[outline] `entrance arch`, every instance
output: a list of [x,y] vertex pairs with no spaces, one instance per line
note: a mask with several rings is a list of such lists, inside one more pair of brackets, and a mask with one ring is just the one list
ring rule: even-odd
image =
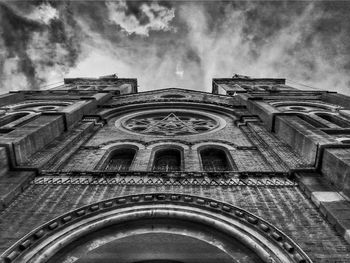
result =
[[152,193],[118,197],[85,206],[58,217],[32,231],[7,250],[2,256],[5,262],[33,262],[38,263],[65,262],[88,263],[97,262],[108,263],[113,262],[128,263],[155,262],[159,263],[172,262],[244,262],[248,263],[266,262],[270,263],[311,262],[307,255],[288,237],[282,232],[262,219],[244,210],[226,203],[203,197],[179,194]]

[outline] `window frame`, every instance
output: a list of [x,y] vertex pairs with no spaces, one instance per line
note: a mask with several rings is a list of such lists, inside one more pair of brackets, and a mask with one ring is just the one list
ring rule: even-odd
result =
[[[106,170],[105,169],[113,154],[118,151],[127,150],[132,150],[134,151],[134,155],[128,170],[125,171],[132,171],[134,170],[135,162],[136,161],[139,150],[139,148],[137,146],[128,144],[121,144],[123,145],[118,145],[110,148],[104,153],[102,157],[98,163],[95,167],[94,170],[102,171],[107,172],[115,172]],[[117,172],[126,172],[124,171],[114,171]]]
[[[152,151],[149,162],[147,171],[148,170],[154,172],[163,172],[161,171],[156,171],[154,170],[155,160],[156,162],[155,158],[158,152],[162,151],[171,150],[175,150],[179,152],[180,156],[180,168],[179,172],[184,171],[185,164],[184,161],[184,150],[182,147],[175,145],[160,145],[162,146],[157,146],[152,149]],[[178,172],[176,171],[163,171],[166,172]]]
[[238,169],[235,163],[229,150],[226,148],[222,146],[218,145],[205,145],[203,146],[202,146],[197,149],[197,153],[199,161],[199,166],[200,164],[201,171],[206,172],[224,172],[222,171],[210,171],[204,170],[203,161],[201,154],[201,152],[209,149],[213,149],[222,151],[225,154],[227,163],[230,169],[225,171],[237,171]]

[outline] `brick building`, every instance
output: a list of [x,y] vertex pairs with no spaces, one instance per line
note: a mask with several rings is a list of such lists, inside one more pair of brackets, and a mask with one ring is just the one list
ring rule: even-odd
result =
[[64,85],[48,90],[10,92],[0,97],[0,149],[1,163],[0,186],[0,253],[2,262],[89,262],[131,262],[283,262],[350,262],[350,102],[350,98],[333,92],[321,91],[301,91],[286,85],[284,79],[259,79],[236,75],[231,78],[213,79],[212,93],[207,93],[173,88],[147,92],[137,92],[137,79],[124,79],[111,75],[96,79],[86,78],[65,79]]

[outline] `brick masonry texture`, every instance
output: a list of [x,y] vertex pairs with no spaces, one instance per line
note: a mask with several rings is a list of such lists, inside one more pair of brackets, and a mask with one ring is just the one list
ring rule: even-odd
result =
[[[348,99],[342,100],[339,96],[312,91],[299,92],[280,83],[269,91],[252,86],[266,83],[257,79],[250,88],[245,87],[239,90],[233,81],[224,78],[225,87],[234,93],[232,97],[177,89],[160,90],[119,96],[116,92],[73,91],[37,91],[11,94],[0,97],[0,105],[27,102],[31,100],[54,100],[69,101],[73,103],[55,112],[37,112],[36,117],[15,127],[12,131],[0,135],[1,148],[0,203],[0,253],[28,232],[51,219],[81,206],[117,196],[150,192],[164,192],[185,193],[212,198],[238,206],[270,222],[288,235],[316,262],[350,262],[350,224],[350,204],[345,195],[349,196],[350,146],[337,140],[349,134],[348,129],[335,129],[321,130],[291,112],[281,112],[271,102],[294,100],[300,101],[313,100],[319,103],[337,102],[344,107],[348,107]],[[29,184],[35,175],[45,175],[45,171],[51,171],[54,177],[61,179],[60,175],[84,178],[85,171],[91,171],[101,168],[114,148],[125,145],[139,148],[130,168],[131,171],[151,171],[155,151],[165,145],[173,145],[183,149],[184,172],[176,174],[181,178],[196,177],[191,171],[200,172],[202,168],[199,151],[204,146],[213,145],[226,149],[232,160],[235,173],[225,174],[227,178],[243,176],[248,181],[254,176],[261,178],[266,172],[278,179],[291,174],[291,185],[287,186],[224,186],[206,186],[202,184],[165,185],[147,184],[146,176],[160,179],[152,173],[137,173],[138,178],[144,176],[144,185],[109,185],[57,184],[47,181],[47,185]],[[179,136],[160,136],[131,133],[115,124],[119,118],[135,113],[167,108],[168,109],[200,111],[202,115],[216,115],[227,123],[222,129],[193,135]],[[168,176],[174,178],[173,174],[162,174],[162,180]],[[348,108],[338,111],[346,116]],[[248,80],[240,80],[238,84],[247,84]],[[108,173],[94,172],[102,177]],[[63,173],[68,171],[78,171],[75,173]],[[218,176],[208,174],[204,176]]]
[[259,216],[273,224],[298,243],[305,252],[316,262],[350,262],[350,248],[346,243],[322,217],[315,207],[301,192],[298,187],[207,187],[185,186],[181,187],[171,186],[139,186],[65,185],[32,185],[23,193],[5,210],[0,215],[0,230],[1,234],[0,248],[1,252],[25,234],[41,224],[61,214],[87,204],[114,197],[136,193],[159,192],[170,192],[190,194],[212,198],[233,204]]
[[75,145],[82,141],[82,137],[89,135],[89,130],[91,134],[93,125],[90,121],[86,123],[79,123],[69,131],[65,132],[59,137],[51,142],[43,149],[35,153],[27,162],[23,163],[24,166],[30,166],[38,168],[41,168],[45,169],[52,168],[53,164],[61,163],[64,159],[62,155],[68,153],[72,154],[71,150],[74,150]]
[[200,168],[197,150],[191,150],[191,145],[193,145],[204,142],[208,145],[218,143],[231,144],[235,147],[249,147],[256,146],[258,149],[240,149],[230,150],[231,156],[239,171],[272,171],[285,172],[292,168],[306,167],[307,165],[292,149],[289,145],[279,140],[274,136],[269,134],[267,130],[260,124],[250,124],[246,127],[242,126],[239,129],[234,123],[234,118],[224,115],[220,115],[226,122],[226,126],[220,130],[213,132],[201,134],[197,136],[177,136],[175,140],[166,136],[154,136],[130,133],[114,125],[118,118],[113,118],[109,120],[107,125],[102,128],[72,156],[70,161],[66,165],[61,168],[65,171],[80,170],[94,170],[100,160],[107,152],[107,148],[100,148],[110,144],[123,142],[125,143],[137,141],[143,144],[147,144],[144,149],[139,149],[135,162],[145,164],[135,167],[136,170],[146,170],[149,162],[153,147],[155,142],[160,141],[164,143],[180,142],[186,144],[191,143],[189,150],[184,149],[185,161],[185,170],[190,171],[198,170]]

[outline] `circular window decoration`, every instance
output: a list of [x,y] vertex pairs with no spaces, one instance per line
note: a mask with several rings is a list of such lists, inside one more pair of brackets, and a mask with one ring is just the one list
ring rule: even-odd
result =
[[[151,111],[148,113],[134,115],[125,117],[121,121],[121,126],[129,131],[130,131],[147,135],[169,136],[188,135],[193,135],[214,130],[220,126],[224,121],[219,119],[215,116],[208,114],[204,115],[197,112],[187,111],[165,110],[160,111]],[[120,127],[120,124],[117,120],[116,127]]]

